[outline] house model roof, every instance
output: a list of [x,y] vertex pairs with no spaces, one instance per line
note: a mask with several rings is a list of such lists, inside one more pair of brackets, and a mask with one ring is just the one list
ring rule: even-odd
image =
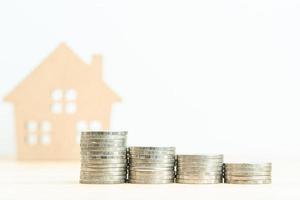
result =
[[24,101],[24,99],[30,98],[30,95],[39,95],[34,92],[41,88],[49,86],[55,88],[73,87],[73,85],[84,88],[87,90],[93,90],[96,94],[97,92],[105,94],[106,101],[110,101],[111,103],[121,101],[121,98],[103,81],[102,74],[102,59],[101,55],[93,55],[91,63],[87,64],[82,61],[79,56],[70,49],[65,43],[61,43],[41,64],[10,93],[6,96],[4,100],[9,101],[15,103]]

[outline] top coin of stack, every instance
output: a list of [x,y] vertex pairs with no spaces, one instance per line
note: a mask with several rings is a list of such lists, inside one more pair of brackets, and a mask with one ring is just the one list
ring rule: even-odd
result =
[[174,179],[175,153],[175,147],[129,147],[129,182],[132,183],[151,184],[155,184],[174,183]]
[[127,174],[126,144],[127,140],[127,132],[100,131],[92,131],[90,132],[82,132],[80,145],[81,149],[81,162],[80,183],[93,184],[106,184],[121,183],[125,183]]
[[249,163],[225,163],[224,165],[224,169],[225,183],[238,184],[270,184],[271,182],[271,178],[272,164],[270,163],[253,164]]
[[177,183],[196,184],[209,184],[222,183],[223,173],[223,155],[177,155],[176,181]]

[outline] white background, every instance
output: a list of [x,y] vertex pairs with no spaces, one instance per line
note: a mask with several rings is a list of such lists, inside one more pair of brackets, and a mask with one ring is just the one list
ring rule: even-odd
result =
[[[112,128],[129,130],[128,145],[144,145],[163,146],[176,145],[178,153],[196,153],[217,152],[231,155],[238,154],[256,158],[287,157],[299,156],[300,110],[300,2],[296,0],[227,0],[179,1],[171,0],[131,1],[123,0],[117,1],[109,0],[87,1],[63,0],[41,1],[35,0],[20,1],[0,1],[0,96],[2,97],[10,91],[36,67],[60,42],[65,41],[84,61],[89,62],[93,53],[101,53],[104,57],[104,75],[106,82],[122,96],[123,102],[114,107],[113,114]],[[13,124],[13,107],[0,101],[0,155],[15,156],[15,138]]]

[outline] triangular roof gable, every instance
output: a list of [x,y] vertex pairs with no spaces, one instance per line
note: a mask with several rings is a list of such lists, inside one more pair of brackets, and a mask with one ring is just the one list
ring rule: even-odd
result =
[[[69,68],[74,66],[68,66],[68,64],[64,65],[64,63],[75,63],[76,67],[77,66],[91,67],[85,65],[88,65],[82,61],[79,56],[68,47],[65,43],[61,43],[44,61],[27,76],[24,80],[19,83],[15,89],[4,98],[5,101],[13,102],[17,101],[20,93],[29,88],[34,90],[33,88],[38,86],[32,83],[34,79],[41,79],[41,71],[45,70],[49,70],[50,67],[55,67],[55,73],[50,76],[44,78],[52,78],[54,77],[59,79],[62,83],[64,78],[66,71],[73,71]],[[120,101],[121,99],[110,87],[105,84],[102,80],[101,74],[99,74],[99,82],[107,92],[110,97],[109,99],[112,101]],[[96,67],[102,67],[101,65]]]

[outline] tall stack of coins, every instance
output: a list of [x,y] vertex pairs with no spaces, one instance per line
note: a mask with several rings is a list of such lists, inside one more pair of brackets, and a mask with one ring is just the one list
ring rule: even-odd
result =
[[127,170],[126,147],[127,137],[127,132],[100,131],[96,132],[83,132],[81,136],[81,141],[80,145],[81,149],[81,164],[80,179],[80,183],[91,184],[113,184],[124,183],[126,182]]
[[129,147],[129,183],[152,184],[161,184],[174,183],[175,171],[174,173],[175,159],[175,147]]
[[270,184],[271,182],[271,178],[272,164],[270,163],[255,164],[245,163],[228,163],[224,164],[224,173],[225,183],[236,184]]
[[211,184],[222,183],[223,175],[223,155],[177,155],[176,179],[176,183],[191,184]]

